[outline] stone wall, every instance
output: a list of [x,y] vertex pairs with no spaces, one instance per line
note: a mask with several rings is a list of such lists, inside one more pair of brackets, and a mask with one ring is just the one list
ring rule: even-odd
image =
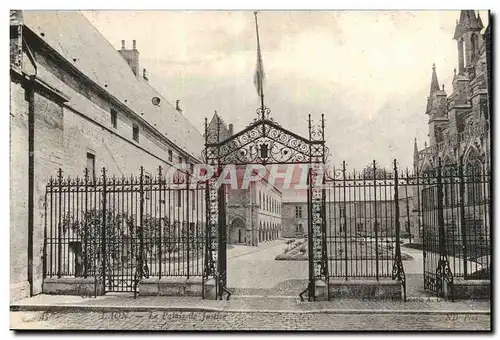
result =
[[19,81],[13,78],[11,82],[10,89],[11,106],[10,111],[10,255],[10,300],[16,300],[29,296],[28,269],[28,256],[27,252],[28,244],[28,168],[29,161],[28,156],[28,103],[24,89]]

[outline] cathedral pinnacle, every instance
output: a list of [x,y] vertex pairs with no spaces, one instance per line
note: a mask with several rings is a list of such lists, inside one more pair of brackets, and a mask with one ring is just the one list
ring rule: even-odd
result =
[[430,95],[432,98],[432,94],[435,92],[440,90],[439,84],[436,71],[435,63],[433,63],[432,72],[431,84],[430,91]]

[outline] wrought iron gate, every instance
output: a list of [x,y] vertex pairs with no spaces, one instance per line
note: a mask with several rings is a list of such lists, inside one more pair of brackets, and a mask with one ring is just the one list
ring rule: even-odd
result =
[[326,262],[325,221],[325,210],[324,191],[321,187],[327,152],[324,137],[324,115],[319,124],[313,126],[310,114],[308,122],[309,139],[304,138],[285,129],[274,121],[270,116],[270,110],[263,106],[257,110],[258,117],[243,130],[231,136],[222,133],[222,124],[218,115],[215,127],[210,127],[205,119],[205,142],[204,159],[208,165],[212,166],[213,174],[207,182],[207,194],[206,198],[207,212],[207,232],[205,261],[205,266],[203,274],[205,280],[213,278],[216,283],[216,299],[222,299],[225,292],[230,296],[227,286],[227,259],[226,248],[227,244],[226,225],[226,188],[218,181],[224,173],[224,166],[232,166],[256,164],[264,165],[281,164],[307,164],[309,168],[308,210],[311,214],[308,226],[309,252],[309,281],[308,286],[301,294],[307,292],[310,300],[315,299],[315,283],[317,279],[328,280],[328,270]]
[[485,168],[485,164],[475,161],[464,165],[461,160],[458,166],[449,165],[443,167],[439,158],[437,168],[429,171],[423,176],[422,203],[423,249],[424,261],[424,288],[433,292],[440,297],[454,298],[454,284],[457,279],[463,280],[482,279],[489,280],[491,267],[491,241],[490,224],[491,204],[489,191],[490,187],[490,172]]

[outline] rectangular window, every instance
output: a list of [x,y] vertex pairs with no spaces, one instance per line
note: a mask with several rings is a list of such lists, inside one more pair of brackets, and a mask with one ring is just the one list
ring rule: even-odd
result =
[[191,190],[190,189],[191,200],[192,210],[195,211],[196,209],[196,197],[195,192],[197,191]]
[[302,218],[302,207],[300,206],[296,206],[296,218]]
[[183,158],[182,157],[178,157],[178,164],[182,164],[183,162]]
[[133,128],[133,139],[137,142],[139,142],[139,129],[138,125],[135,125],[134,123]]
[[168,161],[171,162],[173,161],[173,154],[172,150],[168,150]]
[[111,123],[113,128],[117,128],[117,113],[115,109],[111,108],[110,110],[111,116]]
[[340,207],[339,205],[339,212],[340,218],[344,218],[345,216],[345,208],[342,204]]
[[95,155],[91,153],[87,153],[86,166],[86,167],[88,170],[88,172],[89,180],[92,181],[95,179]]

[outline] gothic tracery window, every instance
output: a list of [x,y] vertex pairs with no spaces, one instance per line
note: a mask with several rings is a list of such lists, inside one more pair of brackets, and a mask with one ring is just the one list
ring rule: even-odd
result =
[[480,161],[476,159],[474,159],[467,164],[465,173],[466,189],[467,201],[469,205],[479,204],[482,196],[482,165]]

